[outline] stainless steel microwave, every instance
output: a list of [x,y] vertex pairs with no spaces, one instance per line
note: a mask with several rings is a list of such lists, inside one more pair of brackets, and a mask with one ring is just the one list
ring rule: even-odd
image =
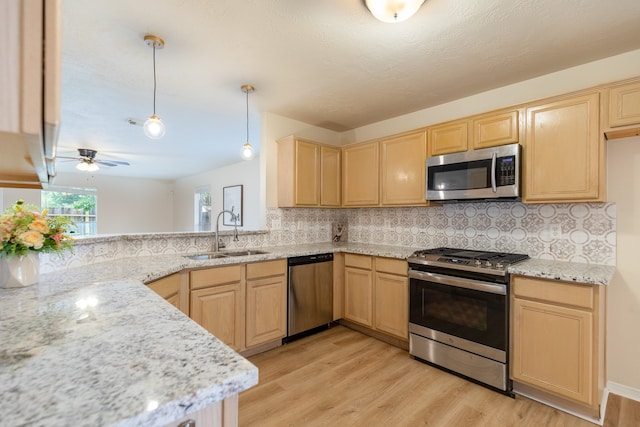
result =
[[437,201],[482,200],[488,199],[507,200],[519,200],[521,196],[521,147],[518,143],[507,145],[431,157],[427,159],[426,187],[426,199]]

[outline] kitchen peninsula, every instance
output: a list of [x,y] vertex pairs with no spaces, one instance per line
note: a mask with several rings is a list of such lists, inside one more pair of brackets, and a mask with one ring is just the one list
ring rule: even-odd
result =
[[[351,243],[338,244],[320,243],[294,246],[262,247],[266,254],[198,261],[189,260],[181,254],[129,257],[42,274],[40,283],[29,288],[0,290],[0,338],[4,345],[0,357],[0,392],[3,396],[0,407],[4,422],[15,425],[35,423],[41,425],[165,425],[190,413],[228,399],[258,383],[258,369],[142,284],[184,269],[279,259],[323,251],[355,253],[402,259],[410,255],[414,248]],[[575,264],[538,260],[531,260],[518,265],[517,274],[544,277],[552,269],[558,278],[594,284],[606,284],[610,279],[614,267],[581,265],[577,270]]]

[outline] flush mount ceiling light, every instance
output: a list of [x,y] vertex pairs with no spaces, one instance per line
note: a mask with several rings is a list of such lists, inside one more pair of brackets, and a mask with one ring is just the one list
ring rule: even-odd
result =
[[158,139],[164,136],[165,132],[165,125],[156,114],[156,49],[162,49],[164,46],[164,41],[162,38],[152,35],[145,35],[144,40],[147,45],[153,48],[153,113],[146,121],[143,126],[145,134],[150,138],[154,139]]
[[248,101],[249,93],[253,92],[255,89],[253,86],[246,84],[241,86],[241,90],[246,94],[246,126],[247,136],[246,141],[242,148],[242,157],[244,160],[248,160],[252,159],[254,155],[254,151],[249,141],[249,122]]
[[365,5],[378,20],[388,23],[394,23],[401,22],[408,19],[416,13],[424,2],[426,0],[364,0]]

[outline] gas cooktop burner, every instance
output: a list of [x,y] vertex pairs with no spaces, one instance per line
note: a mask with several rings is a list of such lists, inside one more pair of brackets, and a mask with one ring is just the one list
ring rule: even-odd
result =
[[510,265],[526,260],[530,257],[525,254],[519,254],[470,250],[441,247],[432,249],[416,251],[408,258],[408,262],[426,265],[442,266],[447,268],[470,269],[482,271],[492,271],[505,272]]

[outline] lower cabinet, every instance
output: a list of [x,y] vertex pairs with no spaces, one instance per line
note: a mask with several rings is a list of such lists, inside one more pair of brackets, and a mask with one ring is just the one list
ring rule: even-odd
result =
[[175,273],[147,283],[147,286],[184,313],[188,315],[189,311],[188,294],[187,282],[185,273]]
[[217,267],[190,271],[190,317],[234,350],[241,351],[284,337],[286,333],[286,309],[287,287],[286,281],[287,261],[281,260]]
[[252,347],[285,337],[286,333],[287,309],[287,282],[286,278],[287,264],[286,259],[260,263],[246,265],[246,333],[245,340],[247,349]]
[[407,262],[404,260],[353,254],[345,254],[344,285],[344,318],[348,320],[382,333],[408,341],[408,291]]
[[512,281],[512,380],[554,397],[578,404],[584,408],[587,415],[597,416],[604,384],[604,314],[605,287],[593,286],[516,276]]

